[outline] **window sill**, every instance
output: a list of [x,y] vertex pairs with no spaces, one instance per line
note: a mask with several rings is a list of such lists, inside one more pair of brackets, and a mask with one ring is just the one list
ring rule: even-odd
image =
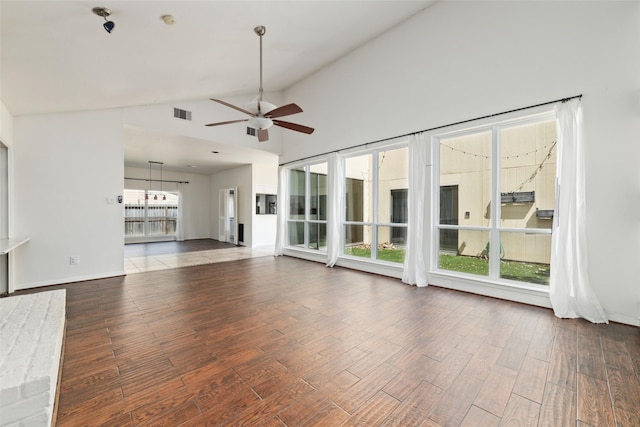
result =
[[392,263],[371,261],[370,259],[344,256],[340,256],[336,264],[337,266],[343,267],[375,274],[402,279],[403,265],[401,264],[396,265]]
[[444,273],[441,271],[433,271],[428,274],[429,280],[429,284],[441,287],[497,298],[543,307],[547,308],[551,308],[549,297],[549,288],[545,286],[515,282],[505,283],[494,281],[488,278],[474,277],[463,275]]
[[[541,307],[551,308],[549,297],[549,289],[540,285],[531,285],[524,283],[501,283],[485,278],[445,273],[441,271],[428,272],[428,281],[429,285],[518,302]],[[402,279],[403,265],[383,262],[377,262],[362,258],[344,256],[340,256],[336,264],[338,266],[394,278]],[[320,252],[291,247],[283,249],[284,255],[327,264],[327,253]]]
[[327,256],[326,252],[319,252],[319,251],[293,247],[287,247],[283,249],[283,255],[295,257],[311,261],[318,262],[326,264],[327,260]]

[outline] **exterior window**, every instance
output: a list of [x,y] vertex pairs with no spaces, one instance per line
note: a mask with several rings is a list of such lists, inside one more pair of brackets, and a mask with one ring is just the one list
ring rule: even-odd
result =
[[439,203],[436,225],[438,269],[493,278],[548,285],[550,268],[551,230],[555,196],[556,158],[556,127],[554,118],[547,116],[525,119],[437,138],[439,171],[438,175]]
[[344,255],[383,261],[400,263],[404,261],[407,230],[408,162],[408,147],[403,147],[381,151],[375,151],[362,155],[345,158],[345,180],[346,198],[344,229],[345,234]]
[[163,236],[175,235],[178,207],[178,197],[177,193],[124,189],[124,230],[125,238],[132,237]]
[[289,174],[289,201],[288,224],[288,246],[326,251],[327,192],[327,162],[290,169]]

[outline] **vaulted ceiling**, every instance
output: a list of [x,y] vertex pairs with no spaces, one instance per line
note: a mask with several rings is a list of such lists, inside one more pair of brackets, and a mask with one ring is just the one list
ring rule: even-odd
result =
[[[247,102],[256,94],[259,84],[259,41],[252,29],[259,24],[268,27],[263,40],[264,58],[264,86],[267,91],[282,91],[429,6],[434,0],[272,1],[67,1],[46,1],[0,0],[0,97],[12,116],[57,112],[67,112],[147,105],[176,101],[247,95]],[[108,19],[116,24],[110,35],[103,28],[104,19],[91,12],[97,6],[110,8],[112,12]],[[176,22],[169,26],[161,18],[171,14]],[[130,138],[124,141],[126,146],[135,142]]]

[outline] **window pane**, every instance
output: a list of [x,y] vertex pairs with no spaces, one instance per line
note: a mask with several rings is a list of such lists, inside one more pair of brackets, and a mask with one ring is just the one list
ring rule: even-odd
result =
[[308,248],[322,251],[326,251],[326,223],[308,223],[309,244]]
[[327,220],[327,164],[325,163],[319,164],[310,166],[310,215],[309,219],[314,220]]
[[551,234],[532,234],[512,232],[501,232],[501,251],[500,278],[549,285],[551,241]]
[[123,194],[124,208],[124,225],[125,237],[136,236],[144,236],[145,208],[145,190],[135,190],[125,189]]
[[440,205],[439,224],[447,224],[473,226],[490,226],[491,168],[491,131],[440,140]]
[[537,123],[503,128],[500,133],[501,149],[500,187],[501,197],[501,226],[511,228],[551,228],[555,199],[556,155],[556,129],[555,120]]
[[178,197],[177,193],[173,193],[156,191],[150,191],[147,202],[148,206],[147,210],[148,220],[148,235],[171,235],[175,234],[175,219],[177,216],[177,211]]
[[[125,221],[124,225],[125,237],[153,235],[175,235],[176,225],[178,201],[178,194],[174,192],[137,190],[125,189],[123,197],[124,205],[124,216]],[[148,194],[148,199],[144,196]]]
[[350,224],[345,226],[345,246],[344,251],[345,255],[358,256],[360,257],[371,258],[371,226],[357,225]]
[[140,218],[125,218],[124,231],[125,237],[134,236],[144,236],[144,219]]
[[292,169],[289,173],[289,219],[305,219],[305,173],[304,169]]
[[[403,263],[404,261],[406,245],[406,227],[400,227],[378,226],[378,248],[377,259],[393,262]],[[399,237],[394,240],[392,237],[394,234]]]
[[[489,232],[485,231],[465,230],[453,230],[457,232],[457,250],[453,251],[443,247],[440,241],[439,260],[439,268],[445,270],[454,271],[484,276],[488,276],[489,272],[488,252]],[[441,236],[443,231],[451,231],[449,230],[441,230]]]
[[373,194],[371,166],[372,164],[372,154],[355,157],[345,159],[346,195],[346,221],[357,221],[370,222],[373,218],[372,206]]
[[288,234],[289,246],[296,246],[304,248],[304,222],[288,222]]
[[395,223],[408,223],[408,189],[394,189],[390,191],[390,202],[391,208],[390,215],[390,222]]
[[403,148],[386,151],[378,153],[378,222],[387,223],[393,222],[400,223],[407,223],[407,197],[406,199],[408,184],[408,147]]

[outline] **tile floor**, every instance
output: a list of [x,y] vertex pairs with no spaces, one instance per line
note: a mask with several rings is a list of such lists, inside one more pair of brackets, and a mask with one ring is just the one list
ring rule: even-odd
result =
[[238,246],[236,247],[188,252],[139,256],[125,257],[124,264],[126,274],[131,274],[159,270],[222,262],[266,256],[273,256],[274,251],[274,247],[263,247],[253,248]]

